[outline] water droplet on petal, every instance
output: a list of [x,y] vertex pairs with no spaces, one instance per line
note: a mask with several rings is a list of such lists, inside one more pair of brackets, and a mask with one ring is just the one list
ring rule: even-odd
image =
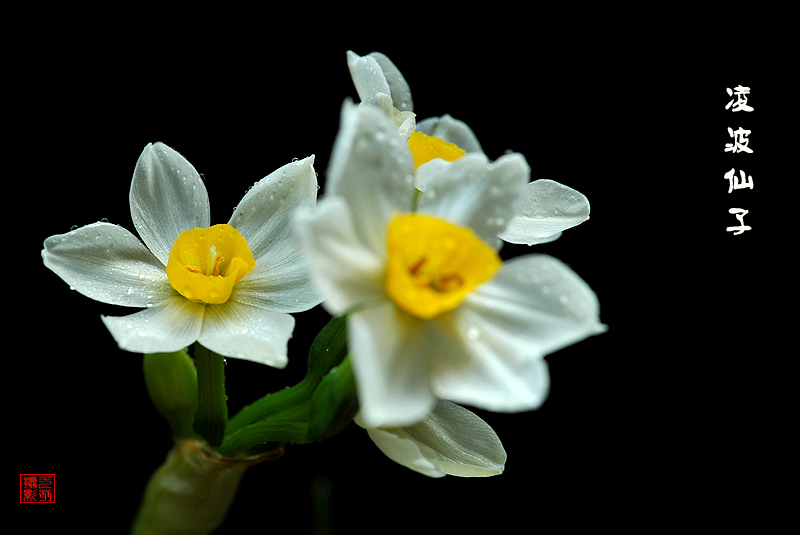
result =
[[481,331],[479,327],[473,324],[469,326],[467,330],[466,335],[469,340],[474,341],[478,340],[481,336]]

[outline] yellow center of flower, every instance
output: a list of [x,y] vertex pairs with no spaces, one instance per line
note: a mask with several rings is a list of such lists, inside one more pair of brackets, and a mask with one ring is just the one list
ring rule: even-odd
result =
[[466,152],[454,144],[446,142],[439,138],[429,136],[421,132],[415,131],[410,136],[408,140],[408,144],[414,158],[415,168],[436,158],[440,158],[449,161],[454,161],[462,157]]
[[501,266],[502,262],[497,253],[470,229],[458,226],[437,218],[420,214],[396,215],[387,228],[388,262],[384,283],[387,295],[401,309],[418,318],[429,319],[456,308],[476,286],[490,279]]
[[173,288],[186,298],[196,302],[208,304],[221,304],[228,300],[234,285],[253,269],[255,261],[244,237],[232,226],[224,224],[203,228],[196,228],[182,232],[176,240],[170,253],[166,270],[169,281]]

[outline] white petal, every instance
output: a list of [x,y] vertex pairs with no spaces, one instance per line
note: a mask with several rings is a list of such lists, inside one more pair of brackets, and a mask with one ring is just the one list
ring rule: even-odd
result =
[[379,52],[372,52],[367,56],[374,59],[378,64],[382,71],[389,88],[392,99],[396,108],[401,111],[413,111],[413,104],[410,87],[399,70],[388,57]]
[[302,206],[314,206],[318,188],[316,174],[313,166],[314,156],[285,165],[258,182],[250,189],[239,203],[228,224],[236,228],[246,240],[258,265],[260,258],[270,255],[268,261],[282,261],[272,253],[274,249],[286,254],[286,248],[282,246],[283,242],[293,238],[293,227],[291,223],[295,208]]
[[515,411],[535,408],[545,399],[549,386],[547,368],[541,357],[606,329],[599,321],[599,306],[595,295],[585,282],[560,261],[546,255],[529,255],[508,261],[494,279],[478,287],[453,314],[455,328],[467,354],[460,360],[456,357],[435,360],[434,383],[437,396],[495,411]]
[[273,249],[274,256],[268,255],[258,260],[254,269],[234,286],[230,299],[242,303],[277,312],[291,313],[305,311],[321,303],[323,298],[312,281],[310,270],[295,240],[286,240],[281,247]]
[[385,299],[383,281],[385,269],[384,259],[362,244],[357,236],[347,203],[341,197],[328,197],[320,201],[315,210],[297,210],[296,225],[303,253],[316,285],[327,300],[322,304],[334,315],[345,313],[351,307]]
[[[389,458],[402,465],[431,477],[440,477],[447,474],[465,477],[484,477],[503,473],[507,456],[499,438],[491,427],[471,411],[447,401],[438,400],[432,412],[421,422],[405,428],[383,428],[367,430],[372,440]],[[355,421],[362,426],[363,422],[359,414]]]
[[161,143],[147,145],[138,160],[134,174],[130,192],[130,205],[133,222],[139,234],[152,253],[166,266],[172,247],[179,234],[185,230],[197,227],[208,227],[210,223],[210,210],[207,192],[204,184],[195,168],[182,156],[174,150]]
[[376,446],[388,457],[400,465],[427,476],[437,478],[448,475],[436,466],[436,452],[409,437],[402,428],[391,428],[387,429],[375,428],[368,428],[367,433]]
[[507,456],[499,438],[491,427],[474,413],[451,402],[439,400],[431,413],[422,422],[403,429],[413,440],[428,447],[436,453],[435,463],[439,469],[448,474],[466,477],[479,477],[499,474],[503,471]]
[[179,295],[175,295],[151,307],[131,315],[120,317],[102,316],[103,321],[120,347],[125,350],[134,352],[145,353],[174,352],[190,345],[196,341],[202,328],[205,305],[193,302]]
[[294,318],[289,314],[277,313],[246,305],[229,300],[221,305],[207,305],[202,330],[198,338],[199,343],[217,353],[227,357],[238,358],[260,363],[279,368],[285,367],[288,361],[287,354],[287,344],[291,337],[295,322]]
[[421,166],[417,171],[417,181],[423,191],[418,200],[418,212],[431,214],[457,224],[471,228],[488,243],[496,243],[498,233],[504,229],[521,204],[523,190],[529,179],[530,169],[522,155],[518,154],[507,155],[490,164],[483,154],[471,153],[451,163],[437,158]]
[[416,123],[416,130],[431,136],[439,138],[445,141],[456,145],[468,153],[474,152],[483,153],[482,148],[476,136],[465,122],[452,118],[448,113],[443,116],[439,117],[431,117],[423,120]]
[[[444,396],[457,402],[497,412],[511,412],[535,409],[543,403],[549,393],[550,381],[547,363],[542,359],[508,351],[498,340],[504,333],[500,329],[492,330],[484,326],[483,330],[477,331],[473,321],[468,321],[466,331],[462,330],[461,345],[454,340],[449,353],[440,352],[440,360],[432,365],[435,396]],[[466,342],[479,331],[482,337],[492,336],[491,340],[477,340]]]
[[555,240],[560,235],[562,231],[575,226],[589,219],[590,208],[588,200],[585,196],[573,189],[551,180],[542,179],[534,181],[527,185],[522,209],[510,222],[506,230],[498,235],[507,242],[530,245],[544,243]]
[[433,407],[434,399],[430,389],[427,364],[428,356],[425,323],[398,310],[392,303],[387,301],[381,305],[355,311],[348,316],[348,342],[359,395],[361,417],[367,427],[391,427],[411,425],[423,419]]
[[58,275],[73,288],[92,299],[116,305],[143,307],[148,306],[175,294],[167,279],[165,268],[135,236],[125,229],[116,225],[101,222],[82,227],[65,234],[52,236],[45,240],[42,255],[44,264]]
[[391,95],[391,90],[381,67],[374,57],[366,56],[362,57],[349,50],[347,56],[348,67],[354,84],[360,99],[366,100],[380,93]]
[[378,110],[371,107],[358,107],[351,104],[345,104],[342,115],[342,124],[333,149],[327,179],[328,195],[341,195],[348,202],[356,230],[362,241],[377,252],[386,248],[386,224],[396,212],[410,212],[414,203],[413,164],[410,150],[390,119]]

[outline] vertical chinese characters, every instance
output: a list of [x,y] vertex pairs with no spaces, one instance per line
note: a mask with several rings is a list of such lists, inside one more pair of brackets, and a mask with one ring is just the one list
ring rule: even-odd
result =
[[[725,152],[735,153],[753,153],[753,149],[749,145],[751,130],[740,127],[735,130],[729,126],[727,130],[732,142],[725,145]],[[733,112],[751,112],[755,109],[747,104],[750,88],[739,85],[732,89],[726,88],[728,95],[733,97],[724,108]],[[729,183],[728,193],[731,194],[734,190],[753,189],[753,178],[743,170],[739,169],[739,176],[736,175],[736,168],[732,168],[723,175]],[[733,232],[734,236],[739,235],[752,228],[744,223],[744,216],[750,212],[742,208],[730,208],[728,212],[737,218],[739,225],[726,227],[726,232]]]
[[54,503],[54,474],[20,474],[20,503]]

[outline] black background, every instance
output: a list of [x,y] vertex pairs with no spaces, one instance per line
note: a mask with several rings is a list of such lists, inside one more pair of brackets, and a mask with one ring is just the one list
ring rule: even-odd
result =
[[[787,113],[795,107],[784,69],[767,65],[785,53],[779,34],[746,43],[678,26],[666,31],[597,28],[587,33],[562,20],[513,22],[510,14],[462,27],[395,28],[368,39],[366,23],[350,21],[314,27],[302,19],[274,18],[258,31],[237,29],[248,14],[202,26],[160,20],[154,10],[145,20],[111,30],[63,24],[56,33],[32,29],[13,51],[6,84],[14,90],[5,146],[6,224],[5,246],[6,334],[6,442],[10,447],[5,488],[10,495],[18,473],[55,473],[56,504],[18,506],[16,515],[38,532],[58,526],[78,527],[87,533],[125,533],[149,477],[172,445],[167,426],[151,406],[142,379],[141,356],[118,350],[99,317],[134,312],[92,301],[75,292],[41,264],[39,253],[44,238],[103,219],[132,229],[127,195],[136,160],[147,142],[163,141],[183,154],[203,176],[210,196],[212,223],[225,222],[251,184],[294,158],[315,154],[321,189],[344,98],[357,98],[346,67],[345,51],[386,53],[410,83],[418,119],[447,113],[470,124],[491,159],[510,149],[525,154],[535,179],[550,177],[588,196],[592,218],[549,245],[504,247],[504,258],[533,252],[553,255],[570,265],[597,293],[608,332],[547,356],[553,382],[550,396],[540,410],[518,414],[479,413],[499,434],[509,455],[505,474],[487,479],[427,478],[389,461],[356,425],[322,443],[288,448],[284,458],[249,470],[221,533],[310,532],[318,520],[335,533],[369,533],[380,530],[469,532],[479,525],[532,531],[545,524],[582,530],[605,526],[644,532],[656,526],[765,523],[782,507],[769,493],[781,428],[774,420],[788,393],[778,380],[790,351],[779,347],[780,321],[797,315],[776,305],[790,303],[788,275],[789,233],[776,220],[792,208],[788,159],[794,153]],[[308,344],[328,317],[320,308],[299,315],[285,371],[229,358],[226,372],[230,411],[302,378]],[[752,113],[726,111],[727,87],[750,86]],[[750,154],[724,153],[728,127],[750,129]],[[730,192],[723,174],[733,167],[752,175],[755,188]],[[752,230],[736,237],[724,229],[737,223],[731,207],[744,207]],[[397,24],[378,17],[369,24]]]

